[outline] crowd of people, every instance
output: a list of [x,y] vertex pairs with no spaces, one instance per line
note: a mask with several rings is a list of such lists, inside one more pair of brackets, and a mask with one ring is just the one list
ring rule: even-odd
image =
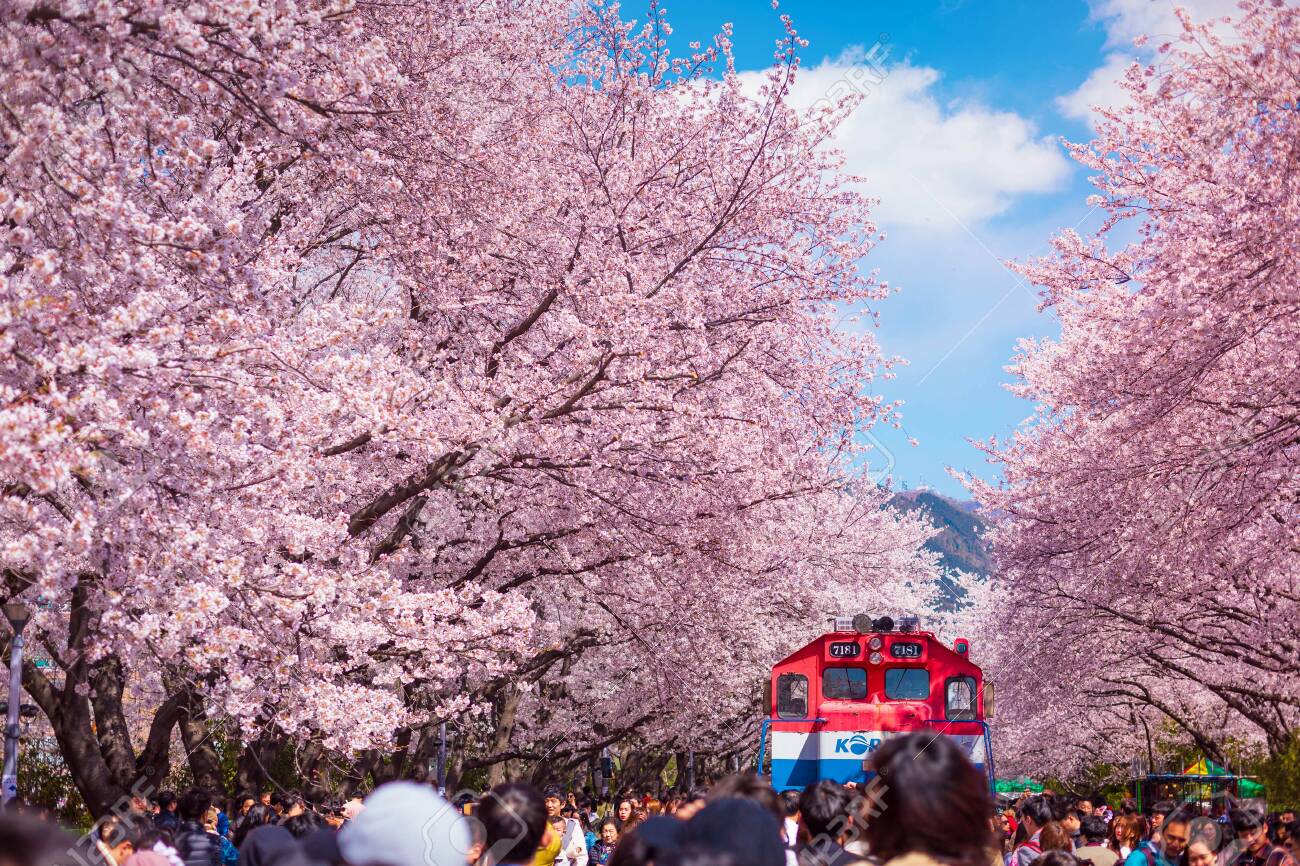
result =
[[1128,802],[1115,811],[1099,799],[1034,794],[1000,809],[990,797],[987,780],[948,738],[914,734],[890,739],[872,754],[873,780],[861,786],[817,780],[800,791],[776,792],[754,773],[731,775],[708,787],[603,800],[588,795],[509,782],[476,796],[462,793],[448,801],[428,785],[400,781],[382,785],[363,800],[314,806],[297,797],[268,793],[237,797],[226,812],[203,790],[133,799],[127,808],[100,821],[78,840],[46,821],[24,815],[0,815],[0,866],[593,866],[1296,866],[1297,828],[1294,813],[1268,816],[1241,807],[1215,816],[1185,805],[1159,803],[1145,815]]

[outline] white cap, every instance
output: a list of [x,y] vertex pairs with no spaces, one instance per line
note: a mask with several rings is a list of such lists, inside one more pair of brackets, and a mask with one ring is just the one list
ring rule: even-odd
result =
[[380,786],[364,800],[364,809],[341,829],[338,836],[338,846],[343,859],[351,866],[465,866],[472,838],[468,824],[455,808],[428,786],[407,781],[396,781]]

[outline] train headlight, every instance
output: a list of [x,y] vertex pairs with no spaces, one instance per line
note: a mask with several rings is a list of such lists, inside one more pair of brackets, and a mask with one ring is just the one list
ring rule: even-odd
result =
[[883,659],[882,655],[878,652],[874,652],[870,655],[869,660],[871,664],[880,664]]
[[877,636],[870,639],[869,644],[869,648],[872,650],[879,650],[883,645],[881,638]]

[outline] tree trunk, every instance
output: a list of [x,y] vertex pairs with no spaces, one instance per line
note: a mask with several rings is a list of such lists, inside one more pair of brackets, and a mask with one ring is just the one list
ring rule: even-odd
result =
[[[498,754],[506,751],[510,744],[521,695],[515,685],[506,685],[498,706],[494,734],[489,747],[489,754]],[[489,787],[504,783],[507,779],[507,768],[505,762],[498,762],[489,767],[488,778]]]

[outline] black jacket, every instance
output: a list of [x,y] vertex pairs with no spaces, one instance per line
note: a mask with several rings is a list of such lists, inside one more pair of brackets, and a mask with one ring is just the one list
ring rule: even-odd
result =
[[222,866],[220,838],[214,834],[207,832],[201,824],[191,821],[184,821],[179,824],[174,837],[174,846],[186,866]]

